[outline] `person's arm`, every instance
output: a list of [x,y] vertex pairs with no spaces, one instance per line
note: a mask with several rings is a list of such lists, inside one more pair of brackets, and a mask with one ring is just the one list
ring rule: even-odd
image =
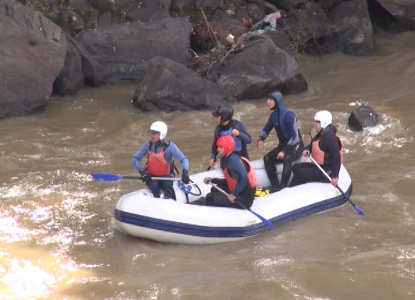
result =
[[273,128],[272,115],[271,113],[269,117],[269,118],[263,129],[260,132],[258,136],[258,139],[263,141],[265,140],[272,129]]
[[243,143],[248,144],[250,144],[252,142],[252,138],[248,133],[245,126],[244,126],[242,122],[238,121],[237,120],[236,124],[239,128],[239,137]]
[[238,156],[234,155],[232,155],[228,160],[228,166],[232,171],[232,175],[236,177],[237,183],[236,188],[232,191],[231,195],[232,193],[236,198],[243,189],[247,183],[248,179],[247,178],[247,173],[244,164]]
[[148,141],[144,143],[138,152],[136,152],[131,161],[134,167],[138,172],[143,168],[140,163],[140,161],[148,152],[149,147],[149,143]]
[[332,169],[331,177],[334,178],[338,178],[341,164],[340,157],[340,153],[339,144],[337,138],[337,136],[333,134],[329,134],[331,135],[327,135],[327,147],[328,151],[331,155],[333,158],[331,169]]
[[169,146],[171,153],[175,159],[176,158],[179,161],[183,169],[189,170],[189,162],[188,160],[177,146],[172,142],[170,142],[170,146]]
[[211,151],[211,160],[215,160],[217,156],[218,152],[217,153],[217,148],[216,143],[217,137],[218,125],[215,129],[214,134],[212,146]]

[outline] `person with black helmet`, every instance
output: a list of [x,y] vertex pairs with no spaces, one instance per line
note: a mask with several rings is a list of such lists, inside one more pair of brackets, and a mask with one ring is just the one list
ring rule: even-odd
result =
[[[167,124],[161,121],[157,121],[151,124],[149,132],[150,134],[150,140],[144,143],[138,152],[132,157],[132,163],[135,169],[142,175],[142,179],[153,194],[154,198],[160,198],[162,190],[167,198],[176,199],[172,180],[156,180],[152,179],[152,176],[159,177],[173,177],[173,158],[179,160],[182,166],[182,180],[186,185],[190,181],[188,173],[189,167],[189,161],[175,144],[166,137],[168,129]],[[140,160],[147,155],[147,161],[144,167],[140,164]]]
[[312,138],[310,144],[306,146],[302,154],[304,156],[310,156],[314,159],[315,163],[309,162],[298,163],[293,166],[293,172],[294,176],[290,185],[291,187],[309,182],[327,182],[328,180],[325,174],[314,164],[317,163],[331,178],[331,184],[336,187],[338,183],[339,174],[342,158],[342,145],[338,136],[336,135],[337,129],[332,123],[332,115],[328,110],[317,111],[314,117],[314,122],[313,126],[318,133]]
[[[271,192],[275,192],[287,187],[291,175],[292,163],[300,157],[304,147],[301,135],[297,125],[297,120],[295,114],[289,109],[284,106],[282,102],[283,98],[281,93],[276,91],[269,94],[267,100],[267,104],[270,110],[272,111],[267,122],[262,130],[260,131],[257,142],[257,147],[261,148],[266,138],[273,128],[275,129],[279,142],[278,146],[269,152],[264,157],[264,163],[266,172],[272,185]],[[282,160],[283,164],[283,169],[280,183],[277,175],[275,163]]]
[[216,161],[216,157],[218,153],[216,143],[218,139],[222,136],[232,136],[235,142],[235,146],[233,152],[248,159],[247,144],[250,144],[252,142],[252,138],[248,133],[243,123],[238,120],[232,119],[233,115],[233,108],[229,106],[224,105],[220,105],[212,112],[212,116],[214,117],[217,124],[214,133],[214,137],[211,150],[211,158],[209,162],[209,166],[212,167]]

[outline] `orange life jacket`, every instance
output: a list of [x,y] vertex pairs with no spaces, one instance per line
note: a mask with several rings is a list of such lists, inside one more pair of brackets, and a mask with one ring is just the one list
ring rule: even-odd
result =
[[[247,177],[249,185],[251,188],[255,188],[258,184],[258,179],[255,170],[251,165],[249,161],[244,157],[239,157],[249,168],[248,172],[247,173]],[[237,180],[236,180],[230,176],[227,166],[224,170],[225,179],[227,183],[228,188],[231,193],[235,188],[237,184]]]
[[162,151],[158,153],[151,151],[151,143],[148,152],[148,157],[146,169],[148,173],[152,176],[160,176],[160,177],[169,175],[171,171],[171,167],[170,163],[165,160],[164,155],[166,147],[164,147]]
[[[327,164],[328,154],[329,153],[326,153],[320,149],[319,144],[321,138],[318,139],[312,142],[311,147],[311,155],[314,160],[320,165],[324,165],[325,161],[325,159]],[[336,135],[339,145],[340,163],[342,163],[343,154],[342,147],[340,140]]]

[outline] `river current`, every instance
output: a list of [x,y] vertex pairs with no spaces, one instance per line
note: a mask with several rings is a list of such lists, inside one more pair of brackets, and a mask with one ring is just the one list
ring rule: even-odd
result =
[[[322,109],[331,111],[345,150],[344,163],[354,181],[351,199],[368,215],[360,217],[350,204],[282,225],[275,230],[241,241],[216,245],[197,246],[164,244],[127,236],[115,229],[113,217],[115,205],[122,195],[145,186],[141,182],[126,180],[114,182],[95,182],[89,175],[94,172],[137,175],[130,162],[132,156],[149,137],[147,131],[152,121],[163,120],[169,125],[169,137],[179,146],[190,161],[190,173],[202,172],[207,168],[215,123],[209,111],[162,113],[142,113],[130,102],[135,89],[135,84],[109,85],[98,88],[85,88],[76,97],[53,97],[44,111],[30,116],[0,120],[0,299],[193,299],[364,300],[415,299],[415,205],[413,180],[415,176],[414,142],[415,126],[415,31],[397,34],[382,33],[376,34],[377,50],[372,57],[352,57],[341,54],[318,57],[305,56],[299,64],[310,88],[302,94],[284,96],[284,103],[296,113],[301,131],[307,144],[315,112]],[[270,112],[266,105],[266,98],[237,103],[234,117],[241,120],[254,138],[264,125]],[[380,124],[358,133],[352,132],[347,125],[348,116],[360,104],[370,105],[380,116]],[[277,141],[273,133],[267,140],[264,151],[249,147],[251,159],[261,158]]]

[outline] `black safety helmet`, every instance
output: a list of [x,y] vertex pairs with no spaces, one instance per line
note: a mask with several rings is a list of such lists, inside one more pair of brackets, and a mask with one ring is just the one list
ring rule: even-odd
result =
[[221,105],[219,105],[212,113],[213,117],[217,117],[221,116],[221,122],[224,122],[232,119],[233,113],[233,108],[229,106]]

